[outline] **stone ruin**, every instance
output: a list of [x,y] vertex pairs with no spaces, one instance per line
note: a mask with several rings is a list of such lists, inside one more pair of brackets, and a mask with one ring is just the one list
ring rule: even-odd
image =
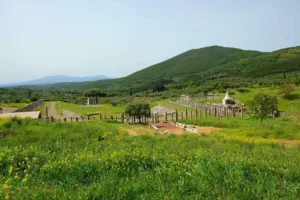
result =
[[176,127],[178,127],[189,132],[197,133],[201,133],[200,132],[197,128],[196,129],[194,125],[185,125],[184,123],[176,122]]
[[164,107],[160,105],[159,105],[157,106],[156,106],[152,108],[151,109],[151,115],[154,116],[158,115],[159,116],[163,116],[167,114],[168,115],[172,114],[176,112],[175,110],[170,108]]
[[87,97],[87,101],[86,105],[97,105],[98,103],[98,97],[97,96],[95,97]]
[[222,101],[222,105],[226,107],[232,106],[231,107],[239,103],[239,102],[236,101],[229,96],[229,93],[227,88],[226,94]]

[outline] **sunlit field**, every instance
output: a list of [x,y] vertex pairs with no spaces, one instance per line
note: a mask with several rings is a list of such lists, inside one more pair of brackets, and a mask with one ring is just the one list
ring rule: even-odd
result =
[[[299,121],[279,119],[271,120],[261,125],[252,120],[208,119],[197,121],[200,125],[206,125],[223,127],[222,131],[216,131],[209,135],[196,135],[192,134],[177,136],[171,134],[158,137],[146,132],[147,127],[138,125],[141,134],[136,136],[128,136],[128,130],[137,126],[117,123],[109,123],[97,121],[70,123],[54,123],[29,120],[11,119],[13,120],[1,120],[0,127],[1,140],[0,145],[1,184],[0,193],[2,199],[139,199],[287,199],[295,199],[299,198],[300,162],[300,150],[298,145],[287,145],[281,141],[288,140],[297,143],[299,138]],[[276,136],[276,131],[284,131],[276,125],[285,125],[289,129]],[[245,132],[237,131],[244,126]],[[270,135],[265,132],[269,127]],[[293,123],[298,128],[292,128]]]

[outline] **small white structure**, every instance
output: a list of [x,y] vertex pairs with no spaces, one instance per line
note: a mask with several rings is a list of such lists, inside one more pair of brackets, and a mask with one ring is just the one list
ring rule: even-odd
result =
[[232,106],[236,103],[235,102],[229,95],[228,89],[227,88],[226,94],[222,101],[222,105],[228,107],[228,106]]

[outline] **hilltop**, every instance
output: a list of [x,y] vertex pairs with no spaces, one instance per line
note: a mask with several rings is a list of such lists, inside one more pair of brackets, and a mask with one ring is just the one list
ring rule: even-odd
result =
[[[100,88],[103,90],[129,90],[142,91],[153,88],[153,85],[161,84],[168,85],[179,88],[186,87],[192,85],[208,85],[212,87],[238,87],[246,84],[257,83],[269,84],[270,82],[279,81],[286,79],[290,82],[294,82],[298,80],[298,74],[300,71],[300,46],[283,49],[271,52],[264,52],[226,47],[218,46],[211,46],[203,48],[190,50],[167,60],[143,69],[123,78],[108,80],[97,81],[81,83],[71,83],[54,85],[48,86],[52,88],[77,89],[83,89]],[[223,85],[228,83],[232,85]]]

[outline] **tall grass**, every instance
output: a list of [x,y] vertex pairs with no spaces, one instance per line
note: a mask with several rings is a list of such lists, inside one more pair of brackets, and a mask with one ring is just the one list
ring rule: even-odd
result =
[[190,120],[186,120],[183,122],[190,124],[194,124],[202,126],[211,126],[221,128],[225,128],[224,132],[228,135],[238,136],[243,137],[270,138],[289,139],[295,139],[300,140],[300,120],[291,118],[269,118],[262,123],[258,120],[248,117],[249,118],[243,117],[236,117],[234,118],[207,118]]
[[[300,194],[299,182],[300,178],[300,148],[287,148],[279,144],[244,143],[234,140],[228,140],[216,134],[205,136],[188,135],[178,136],[172,135],[160,138],[145,136],[129,137],[120,124],[107,123],[98,121],[71,123],[51,123],[29,120],[14,119],[0,123],[0,132],[9,131],[13,133],[0,137],[0,192],[1,198],[16,199],[281,199],[298,199]],[[228,127],[232,125],[228,121]]]

